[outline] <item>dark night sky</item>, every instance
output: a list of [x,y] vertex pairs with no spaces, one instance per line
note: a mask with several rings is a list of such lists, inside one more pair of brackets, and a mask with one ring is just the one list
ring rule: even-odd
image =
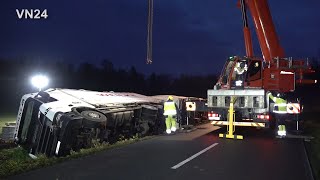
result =
[[[75,64],[86,61],[97,64],[101,60],[107,58],[113,62],[117,67],[128,67],[133,65],[140,71],[146,73],[151,72],[177,74],[181,73],[196,74],[204,74],[220,72],[226,58],[231,55],[244,55],[241,15],[240,11],[236,6],[236,0],[155,0],[153,50],[155,62],[151,65],[145,65],[146,53],[146,42],[147,0],[16,0],[1,0],[0,7],[0,57],[11,58],[25,58],[47,61],[63,60]],[[278,34],[287,56],[300,57],[320,56],[320,0],[314,0],[270,0],[269,3]],[[16,8],[48,9],[49,18],[40,20],[19,20],[16,14]],[[260,55],[259,48],[255,48]]]

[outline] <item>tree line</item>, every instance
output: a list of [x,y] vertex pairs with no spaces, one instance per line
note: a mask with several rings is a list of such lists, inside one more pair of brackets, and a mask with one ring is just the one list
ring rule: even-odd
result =
[[[29,93],[38,91],[30,84],[30,76],[37,74],[42,73],[50,77],[50,83],[49,87],[54,88],[60,88],[81,89],[101,91],[132,92],[147,95],[174,94],[175,95],[207,98],[207,89],[212,89],[218,78],[216,74],[200,76],[183,74],[179,76],[174,76],[166,74],[158,74],[154,73],[147,75],[137,71],[133,66],[127,69],[120,68],[116,68],[110,60],[102,60],[99,64],[83,63],[77,65],[60,62],[26,61],[8,60],[0,60],[0,111],[0,115],[9,112],[15,112],[18,108],[20,100],[23,94]],[[300,87],[296,87],[296,92],[300,94],[299,96],[310,100],[312,104],[317,104],[315,96],[319,91],[319,81],[316,85],[312,85]],[[320,80],[320,64],[317,58],[310,59],[310,61],[316,73],[305,76],[307,78]]]
[[7,112],[16,111],[18,107],[20,98],[24,94],[37,91],[30,83],[30,76],[41,73],[47,75],[50,79],[50,83],[49,87],[56,88],[84,89],[89,90],[122,92],[133,92],[148,95],[173,94],[183,96],[189,96],[206,98],[207,89],[213,88],[218,76],[214,74],[210,75],[199,76],[182,74],[178,76],[176,76],[165,74],[158,74],[154,73],[147,75],[137,71],[133,66],[127,69],[121,68],[116,68],[110,60],[102,60],[99,64],[83,63],[77,65],[60,62],[25,61],[18,61],[0,60],[0,81],[1,85],[0,94],[1,98],[0,105],[0,114]]

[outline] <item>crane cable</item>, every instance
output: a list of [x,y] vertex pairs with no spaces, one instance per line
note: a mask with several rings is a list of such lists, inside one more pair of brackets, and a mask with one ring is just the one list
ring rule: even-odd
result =
[[147,39],[147,59],[146,63],[148,64],[152,64],[152,34],[153,18],[153,0],[148,0],[148,22]]

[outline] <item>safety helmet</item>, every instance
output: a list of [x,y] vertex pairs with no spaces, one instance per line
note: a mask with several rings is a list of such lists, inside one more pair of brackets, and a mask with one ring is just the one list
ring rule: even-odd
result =
[[281,94],[279,93],[277,93],[277,97],[281,97]]
[[169,95],[171,96],[168,96],[168,100],[173,100],[173,96]]
[[233,61],[236,57],[237,56],[231,56],[230,55],[229,60]]

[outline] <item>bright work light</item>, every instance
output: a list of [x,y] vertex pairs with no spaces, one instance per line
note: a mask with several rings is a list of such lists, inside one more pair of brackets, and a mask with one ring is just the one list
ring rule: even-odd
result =
[[33,77],[32,76],[31,81],[32,85],[39,89],[40,92],[41,90],[41,89],[47,86],[49,82],[49,79],[45,76],[41,75],[37,75]]
[[236,86],[242,86],[242,82],[243,83],[241,80],[237,80],[239,81],[236,81]]

